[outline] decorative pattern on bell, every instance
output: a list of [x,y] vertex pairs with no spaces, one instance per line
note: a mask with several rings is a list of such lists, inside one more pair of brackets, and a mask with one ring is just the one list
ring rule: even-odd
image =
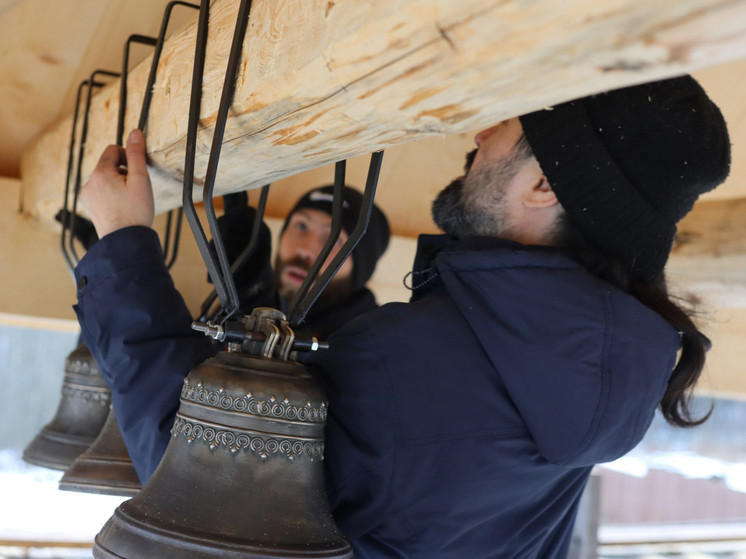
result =
[[111,393],[103,378],[100,370],[89,350],[85,345],[81,344],[67,356],[61,392],[61,399],[55,416],[37,435],[24,450],[23,459],[32,464],[59,470],[67,470],[75,459],[91,445],[99,434],[107,417],[111,400]]
[[326,496],[323,477],[323,433],[328,408],[324,394],[303,366],[295,362],[224,352],[193,369],[185,381],[171,440],[159,467],[137,496],[120,505],[95,539],[94,558],[178,557],[183,559],[236,558],[352,558],[352,551],[335,525]]

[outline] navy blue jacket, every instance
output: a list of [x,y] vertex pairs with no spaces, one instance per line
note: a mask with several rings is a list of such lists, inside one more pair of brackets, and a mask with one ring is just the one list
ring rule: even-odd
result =
[[[330,402],[325,460],[328,496],[337,522],[359,557],[457,558],[508,557],[565,557],[577,505],[592,465],[620,457],[638,443],[649,425],[673,367],[679,343],[678,333],[649,308],[590,274],[561,250],[527,247],[495,239],[478,238],[440,247],[432,261],[421,253],[414,283],[422,283],[409,304],[389,304],[357,318],[330,337],[330,349],[315,356],[311,365]],[[112,387],[117,417],[138,471],[147,478],[163,452],[184,375],[208,353],[209,343],[189,331],[188,316],[157,259],[158,245],[137,228],[107,235],[85,256],[77,271],[82,287],[77,308],[85,338]],[[423,240],[444,246],[443,238]]]

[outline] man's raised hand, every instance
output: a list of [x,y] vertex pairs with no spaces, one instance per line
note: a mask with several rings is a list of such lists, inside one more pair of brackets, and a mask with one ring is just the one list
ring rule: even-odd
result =
[[152,189],[147,168],[144,136],[140,130],[136,129],[129,134],[125,148],[113,145],[108,146],[102,154],[96,167],[87,183],[81,189],[81,200],[100,238],[107,234],[126,227],[139,225],[151,227],[154,219],[154,206]]

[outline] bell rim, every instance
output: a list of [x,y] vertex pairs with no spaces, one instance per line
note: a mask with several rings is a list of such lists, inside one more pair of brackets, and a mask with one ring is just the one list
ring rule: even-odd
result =
[[141,485],[118,485],[107,483],[95,484],[84,482],[69,482],[63,483],[61,479],[58,485],[59,490],[72,492],[102,495],[106,495],[124,497],[133,497],[138,494],[142,487]]
[[[237,538],[208,539],[209,544],[193,534],[156,525],[157,519],[147,522],[136,518],[125,509],[133,505],[131,500],[123,503],[115,509],[114,513],[94,539],[94,559],[125,559],[114,551],[106,547],[104,541],[108,530],[119,532],[130,530],[126,536],[127,544],[132,545],[134,537],[140,540],[146,540],[152,549],[140,550],[140,554],[162,551],[168,548],[169,543],[174,542],[179,544],[180,557],[187,559],[191,557],[202,559],[284,559],[288,558],[353,559],[351,547],[341,534],[337,540],[324,547],[320,546],[311,550],[287,546],[283,548],[271,549],[246,542],[239,542]],[[157,541],[150,535],[155,535],[172,542]],[[108,553],[108,555],[96,555],[96,551]]]

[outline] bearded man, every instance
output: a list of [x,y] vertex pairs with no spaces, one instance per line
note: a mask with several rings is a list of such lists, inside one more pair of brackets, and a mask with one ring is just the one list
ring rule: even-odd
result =
[[[271,264],[271,234],[266,224],[261,224],[257,246],[249,261],[234,273],[241,313],[249,315],[254,307],[269,306],[285,312],[329,238],[332,226],[333,184],[312,189],[300,197],[287,215],[279,237],[273,268]],[[366,286],[390,241],[390,228],[386,216],[378,206],[374,204],[366,232],[310,309],[302,327],[317,338],[324,339],[349,320],[378,306],[375,296]],[[229,261],[234,262],[248,244],[256,217],[256,211],[248,205],[246,192],[224,196],[225,210],[218,223]],[[363,201],[362,193],[349,186],[344,185],[340,234],[320,270],[319,276],[333,260],[356,226]]]
[[[667,294],[663,273],[679,220],[690,211],[698,196],[722,183],[730,169],[730,145],[724,118],[696,81],[686,76],[586,97],[499,123],[475,135],[477,151],[465,177],[448,186],[433,204],[433,216],[445,234],[421,237],[412,275],[414,292],[410,303],[388,303],[349,322],[329,337],[329,350],[313,353],[310,366],[329,399],[324,466],[329,499],[335,519],[359,559],[565,558],[578,505],[593,465],[620,457],[642,440],[657,407],[674,426],[695,426],[706,418],[691,415],[687,401],[703,367],[708,342],[689,317]],[[81,260],[78,312],[85,339],[98,361],[111,356],[106,341],[113,327],[125,342],[114,349],[136,356],[145,345],[160,349],[149,363],[136,362],[134,371],[101,366],[114,394],[114,408],[138,418],[125,440],[140,474],[148,478],[166,447],[157,434],[171,424],[183,378],[205,355],[210,342],[189,332],[189,318],[166,286],[136,282],[144,266],[162,277],[162,264],[139,259],[137,269],[88,276]],[[123,179],[115,169],[121,157],[106,153],[83,193],[86,206],[101,238],[91,251],[102,250],[112,211],[130,211],[140,197],[150,194],[142,140],[128,145],[129,175]],[[125,328],[117,324],[116,306],[136,306],[141,319]],[[114,204],[125,182],[131,191],[128,204]],[[156,386],[169,388],[159,400],[148,398]],[[122,238],[126,258],[139,256]],[[168,315],[167,325],[150,319]],[[158,291],[150,298],[142,290]]]

